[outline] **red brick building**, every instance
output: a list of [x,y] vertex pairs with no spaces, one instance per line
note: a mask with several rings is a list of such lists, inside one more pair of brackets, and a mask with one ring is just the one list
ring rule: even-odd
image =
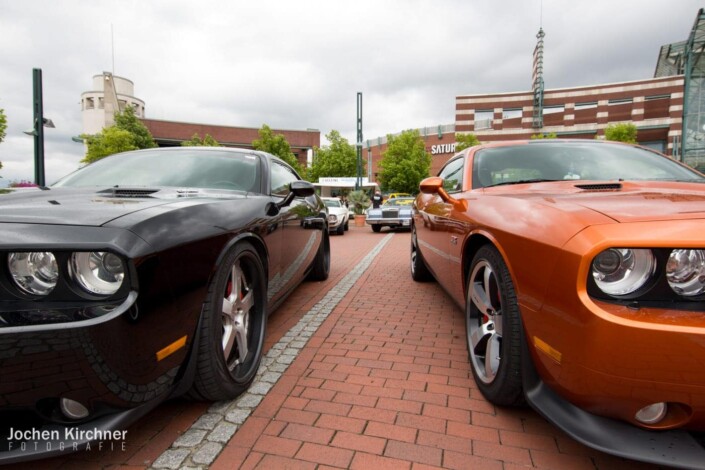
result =
[[[201,139],[208,134],[222,145],[230,147],[252,148],[252,141],[259,139],[258,128],[235,127],[146,119],[141,119],[160,147],[177,146],[183,141],[189,140],[197,133]],[[274,134],[282,134],[289,143],[292,151],[300,163],[305,166],[314,147],[320,147],[320,131],[316,129],[298,130],[290,130],[272,129]]]

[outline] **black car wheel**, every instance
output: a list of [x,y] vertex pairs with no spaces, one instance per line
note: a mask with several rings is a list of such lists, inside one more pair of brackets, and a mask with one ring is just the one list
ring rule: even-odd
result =
[[379,233],[381,231],[382,227],[379,225],[371,225],[372,229],[375,233]]
[[256,250],[251,244],[244,242],[235,246],[220,263],[218,270],[210,284],[206,300],[204,304],[201,322],[199,348],[197,352],[197,370],[191,395],[197,398],[212,401],[231,399],[243,393],[250,385],[254,379],[261,359],[266,327],[266,285],[263,265]]
[[325,231],[317,253],[313,263],[313,266],[308,278],[313,281],[322,281],[328,278],[330,270],[330,246],[328,233]]
[[347,231],[349,230],[349,219],[346,219],[345,222],[344,226],[344,230]]
[[521,374],[521,344],[523,340],[521,320],[516,295],[509,272],[499,252],[492,245],[486,245],[478,250],[471,264],[466,303],[466,334],[472,371],[479,389],[488,400],[497,405],[516,405],[522,403],[523,397]]
[[410,255],[411,275],[413,280],[419,282],[431,281],[434,278],[428,269],[419,250],[416,229],[412,225],[411,232],[411,246]]
[[345,229],[343,224],[341,224],[337,229],[337,234],[340,235],[344,235],[344,231]]

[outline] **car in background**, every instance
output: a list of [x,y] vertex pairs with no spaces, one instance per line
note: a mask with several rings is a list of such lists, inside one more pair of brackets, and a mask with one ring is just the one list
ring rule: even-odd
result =
[[421,181],[411,228],[411,275],[417,282],[434,278],[465,311],[467,344],[472,373],[480,392],[495,405],[516,405],[525,402],[577,441],[604,452],[651,463],[686,468],[703,468],[705,457],[705,208],[705,176],[664,155],[642,147],[606,141],[558,139],[504,142],[473,147],[453,156],[436,176]]
[[396,197],[398,198],[388,199],[383,205],[378,208],[370,208],[367,213],[366,222],[371,227],[374,232],[380,232],[383,227],[409,229],[412,215],[412,205],[414,201],[414,197]]
[[0,464],[32,459],[85,448],[93,438],[127,426],[166,399],[185,394],[199,400],[229,400],[244,392],[255,378],[263,352],[267,317],[304,279],[323,280],[329,276],[330,249],[325,207],[309,184],[281,159],[263,152],[226,148],[183,147],[142,150],[109,156],[80,169],[50,187],[17,190],[0,195],[0,429]]
[[330,232],[334,232],[340,235],[344,235],[344,232],[348,230],[350,214],[348,208],[343,204],[339,198],[333,197],[323,197],[321,198],[328,211],[328,227]]
[[399,198],[406,197],[411,197],[412,195],[408,193],[400,192],[394,192],[396,193],[391,193],[386,197],[389,199]]

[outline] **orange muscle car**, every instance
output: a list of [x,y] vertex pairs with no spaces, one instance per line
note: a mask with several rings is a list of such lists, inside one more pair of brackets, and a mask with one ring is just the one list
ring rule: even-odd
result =
[[434,278],[466,312],[467,341],[472,372],[479,389],[488,400],[497,405],[516,405],[526,402],[576,440],[607,453],[648,462],[686,468],[705,468],[705,176],[653,150],[631,145],[601,141],[555,139],[496,143],[472,147],[452,157],[436,177],[424,179],[414,206],[411,242],[411,275],[417,282]]

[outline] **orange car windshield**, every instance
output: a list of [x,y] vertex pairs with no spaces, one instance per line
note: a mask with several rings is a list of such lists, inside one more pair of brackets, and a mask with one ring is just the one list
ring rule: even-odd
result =
[[577,180],[648,180],[705,182],[703,176],[687,168],[660,154],[641,148],[624,145],[604,144],[592,142],[556,142],[532,142],[522,145],[488,148],[476,151],[473,161],[473,187],[477,188],[501,185],[548,181]]

